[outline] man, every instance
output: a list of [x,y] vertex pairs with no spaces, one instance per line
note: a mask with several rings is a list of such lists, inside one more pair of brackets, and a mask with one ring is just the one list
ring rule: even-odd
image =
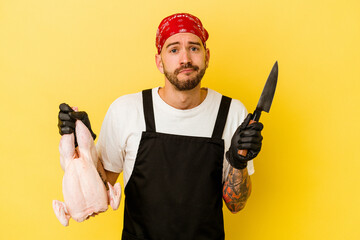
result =
[[[231,212],[236,213],[244,207],[251,191],[250,175],[254,172],[252,161],[260,151],[262,139],[261,132],[263,126],[260,122],[249,124],[251,113],[246,117],[247,111],[241,102],[224,96],[210,89],[201,88],[201,80],[209,63],[210,53],[206,45],[208,34],[199,19],[192,15],[184,13],[178,13],[165,18],[159,25],[156,38],[157,53],[155,57],[157,68],[166,77],[164,86],[120,97],[112,103],[105,117],[97,144],[98,154],[107,175],[103,177],[112,184],[116,183],[119,173],[123,171],[125,190],[125,201],[124,224],[122,239],[224,239],[222,204],[222,198]],[[95,139],[96,135],[92,132],[86,112],[75,112],[66,104],[60,105],[59,122],[60,135],[74,132],[74,121],[80,118],[88,127]],[[248,149],[247,156],[242,156],[237,152],[241,149]]]

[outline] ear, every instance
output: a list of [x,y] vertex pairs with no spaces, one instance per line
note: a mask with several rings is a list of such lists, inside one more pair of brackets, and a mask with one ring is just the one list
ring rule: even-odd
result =
[[156,54],[155,57],[155,59],[156,65],[159,71],[163,74],[164,74],[164,70],[161,56],[160,54]]
[[208,67],[209,63],[210,56],[210,52],[208,48],[207,47],[205,54],[205,59],[206,69]]

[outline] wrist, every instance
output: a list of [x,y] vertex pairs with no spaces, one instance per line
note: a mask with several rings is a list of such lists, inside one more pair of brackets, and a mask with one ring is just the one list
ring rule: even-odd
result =
[[241,169],[245,169],[247,166],[247,161],[245,160],[237,159],[233,154],[233,152],[230,148],[229,151],[226,152],[226,158],[230,165],[234,168],[241,170]]

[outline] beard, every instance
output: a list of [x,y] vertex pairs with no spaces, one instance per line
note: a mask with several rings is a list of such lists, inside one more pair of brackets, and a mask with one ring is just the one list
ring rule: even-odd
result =
[[[165,68],[164,69],[164,74],[169,81],[177,90],[181,91],[185,91],[194,89],[201,81],[205,73],[206,69],[206,67],[202,69],[199,71],[199,67],[191,64],[192,63],[187,63],[174,71],[174,73],[167,72]],[[184,81],[180,81],[177,77],[177,76],[181,70],[185,69],[188,68],[195,70],[193,71],[198,71],[198,72],[195,76]]]

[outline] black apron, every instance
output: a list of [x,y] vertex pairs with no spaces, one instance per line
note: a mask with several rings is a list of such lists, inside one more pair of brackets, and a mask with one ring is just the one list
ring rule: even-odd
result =
[[222,208],[222,173],[224,153],[224,143],[222,136],[231,100],[223,95],[214,129],[211,138],[174,135],[156,132],[152,99],[152,90],[143,90],[143,99],[146,130],[142,135],[133,171],[125,189],[125,199],[124,226],[122,236],[123,240],[213,240],[224,239],[224,228]]

